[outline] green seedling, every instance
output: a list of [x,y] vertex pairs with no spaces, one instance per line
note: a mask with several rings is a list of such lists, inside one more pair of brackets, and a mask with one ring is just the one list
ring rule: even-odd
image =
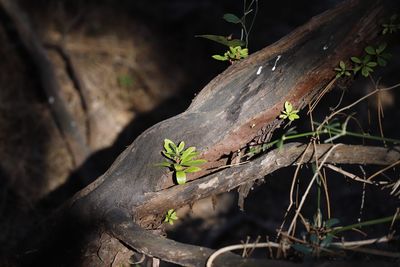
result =
[[392,34],[396,32],[396,31],[400,29],[400,24],[398,20],[398,16],[399,15],[395,14],[391,16],[388,23],[382,24],[383,29],[382,33],[383,35],[388,34]]
[[201,168],[197,166],[204,164],[207,161],[203,159],[194,159],[200,153],[196,152],[196,147],[189,147],[185,150],[185,144],[182,140],[177,146],[172,140],[166,139],[164,141],[164,151],[161,152],[163,156],[167,158],[170,161],[165,161],[156,165],[166,167],[173,171],[177,183],[181,185],[186,183],[186,173],[192,173],[197,172],[201,170]]
[[235,61],[246,58],[248,55],[248,49],[246,48],[242,48],[241,46],[238,46],[234,47],[229,47],[229,50],[222,55],[213,55],[212,58],[222,61],[228,61],[232,63]]
[[355,57],[351,57],[351,61],[355,63],[355,65],[353,69],[354,74],[357,74],[361,69],[361,73],[364,77],[368,77],[373,71],[373,68],[377,66],[378,64],[377,62],[373,61],[372,60],[372,56],[368,54],[361,58]]
[[124,74],[123,75],[119,75],[117,78],[118,85],[121,87],[132,87],[134,84],[134,80],[130,75]]
[[323,220],[321,211],[318,209],[316,214],[314,215],[312,223],[307,222],[307,233],[303,233],[304,240],[308,243],[304,244],[296,243],[292,245],[294,249],[306,255],[310,255],[311,254],[315,256],[319,256],[321,248],[323,249],[329,248],[331,245],[334,237],[333,230],[333,226],[339,223],[339,220],[335,218],[332,218],[325,221]]
[[368,46],[365,48],[365,52],[369,55],[370,55],[376,58],[376,63],[377,61],[378,65],[383,67],[387,65],[387,61],[391,56],[391,54],[384,52],[387,46],[387,44],[386,43],[382,43],[377,48],[371,47],[373,46]]
[[290,102],[286,101],[284,105],[284,109],[279,117],[279,118],[284,119],[289,119],[291,122],[295,120],[300,118],[298,114],[299,110],[294,110],[292,105]]
[[337,78],[339,78],[343,76],[351,76],[350,69],[347,68],[345,63],[342,61],[340,61],[339,64],[339,66],[334,69],[337,72],[336,77]]
[[171,225],[173,225],[175,221],[179,219],[176,214],[176,211],[173,209],[169,209],[165,217],[164,222],[169,223]]

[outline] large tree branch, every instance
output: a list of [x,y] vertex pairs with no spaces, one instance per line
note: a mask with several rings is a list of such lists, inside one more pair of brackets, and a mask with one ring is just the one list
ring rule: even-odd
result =
[[[290,101],[297,108],[302,108],[316,96],[334,79],[335,73],[333,69],[340,61],[359,54],[369,42],[373,40],[381,30],[381,20],[392,10],[380,1],[359,1],[355,0],[343,3],[336,8],[319,15],[306,24],[276,43],[252,55],[247,59],[233,65],[207,85],[194,100],[187,111],[153,126],[138,137],[119,157],[108,171],[97,181],[84,190],[75,197],[75,210],[82,215],[82,220],[86,217],[94,218],[104,213],[104,209],[111,209],[117,205],[125,207],[135,213],[135,207],[139,206],[154,192],[173,186],[173,180],[170,172],[164,168],[156,168],[154,164],[163,161],[161,150],[164,137],[178,142],[184,140],[187,144],[196,146],[201,153],[201,157],[207,159],[209,164],[204,167],[205,171],[191,176],[192,180],[211,173],[213,167],[218,167],[226,164],[225,156],[236,150],[244,147],[250,142],[261,136],[270,134],[280,123],[278,117],[285,101]],[[275,69],[272,68],[279,54],[281,57]],[[257,74],[261,66],[261,73]]]

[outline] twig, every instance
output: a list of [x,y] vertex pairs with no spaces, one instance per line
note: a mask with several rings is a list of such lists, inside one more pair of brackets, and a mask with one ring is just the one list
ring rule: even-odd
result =
[[370,181],[375,177],[387,170],[392,168],[397,165],[400,164],[400,160],[397,161],[390,165],[378,171],[366,179],[369,181]]
[[311,180],[301,200],[298,208],[297,209],[293,219],[289,227],[288,232],[289,233],[291,232],[297,220],[297,218],[304,204],[306,198],[316,178],[319,174],[320,169],[322,168],[330,155],[334,149],[340,145],[341,144],[336,144],[329,149],[322,161],[321,164],[316,171]]
[[368,180],[360,178],[360,177],[352,173],[346,171],[331,164],[326,164],[325,166],[337,172],[342,174],[347,177],[356,181],[358,181],[364,183],[370,184],[374,184],[374,183]]
[[[224,247],[220,249],[219,249],[212,254],[211,255],[208,259],[206,265],[206,267],[211,267],[215,259],[220,255],[227,252],[235,250],[244,249],[247,247],[247,244],[235,244],[237,245],[232,245]],[[259,243],[251,245],[252,247],[257,248],[269,248],[273,247],[278,248],[280,247],[280,244],[273,242],[266,242],[264,243]]]

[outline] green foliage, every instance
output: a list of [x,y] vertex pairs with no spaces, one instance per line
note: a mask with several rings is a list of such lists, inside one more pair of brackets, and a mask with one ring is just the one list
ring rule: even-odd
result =
[[398,20],[398,16],[399,15],[395,14],[390,17],[389,22],[382,24],[383,29],[382,33],[383,35],[388,34],[392,34],[396,32],[396,31],[400,29],[400,24]]
[[373,71],[373,68],[377,66],[378,65],[377,62],[373,61],[372,62],[372,57],[370,55],[366,55],[362,58],[355,57],[351,57],[351,62],[352,60],[355,64],[354,68],[353,69],[354,74],[357,74],[361,69],[361,73],[364,77],[368,77]]
[[336,77],[337,78],[339,78],[343,76],[343,75],[347,76],[351,76],[350,70],[346,67],[346,64],[342,61],[340,61],[339,64],[339,66],[334,69],[337,72]]
[[244,46],[245,44],[245,42],[239,39],[232,39],[229,35],[228,37],[224,36],[214,35],[196,35],[195,37],[205,38],[206,39],[211,40],[215,42],[219,43],[228,47]]
[[248,49],[246,48],[242,48],[241,46],[238,46],[234,47],[229,47],[229,51],[225,52],[223,56],[219,55],[213,55],[212,58],[222,61],[230,61],[231,63],[238,60],[245,58],[248,56]]
[[164,222],[169,223],[171,225],[173,225],[175,221],[179,219],[176,214],[176,211],[173,209],[169,209],[165,217]]
[[121,74],[123,75],[119,75],[117,78],[118,85],[121,87],[129,87],[133,86],[134,82],[134,80],[131,76],[126,74]]
[[333,232],[334,230],[333,226],[339,223],[339,220],[335,218],[327,219],[329,220],[324,221],[320,209],[317,209],[317,212],[314,214],[312,223],[308,222],[306,223],[307,225],[308,232],[303,235],[306,241],[304,244],[296,243],[292,245],[294,249],[306,255],[310,255],[319,256],[321,248],[329,248],[333,240],[334,236]]
[[229,13],[225,13],[227,14],[224,14],[223,19],[228,22],[231,23],[235,24],[242,23],[242,20],[239,18],[234,14]]
[[186,173],[192,173],[197,172],[201,170],[201,168],[197,166],[204,164],[207,161],[203,159],[195,159],[198,154],[195,147],[188,147],[185,151],[185,143],[182,141],[177,145],[172,141],[168,139],[164,139],[164,151],[160,152],[170,161],[165,161],[156,165],[166,167],[172,170],[177,183],[181,185],[186,183]]
[[[233,39],[231,34],[227,37],[219,35],[212,35],[208,34],[204,35],[196,35],[196,37],[204,38],[225,45],[230,49],[222,55],[213,55],[212,58],[221,61],[228,61],[232,63],[235,61],[248,57],[248,42],[249,36],[254,24],[258,9],[258,0],[252,0],[248,6],[245,0],[244,0],[243,15],[240,17],[236,15],[231,13],[227,13],[223,15],[223,18],[226,22],[234,24],[240,24],[241,28],[241,35],[240,39]],[[251,25],[247,25],[246,19],[252,12],[253,14],[250,24]]]
[[390,59],[391,55],[390,53],[384,52],[387,46],[386,42],[379,45],[379,46],[375,48],[371,46],[367,46],[365,49],[365,52],[369,55],[374,56],[378,65],[383,67],[387,65],[387,60]]
[[288,120],[293,121],[300,118],[298,114],[299,110],[294,110],[292,104],[290,102],[286,101],[284,105],[284,109],[279,117],[279,118],[284,119],[290,119]]

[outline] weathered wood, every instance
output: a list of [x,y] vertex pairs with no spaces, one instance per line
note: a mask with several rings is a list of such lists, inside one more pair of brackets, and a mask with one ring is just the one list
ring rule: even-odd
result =
[[[77,212],[92,219],[117,205],[135,212],[133,208],[144,203],[146,194],[173,186],[171,174],[167,169],[153,166],[163,160],[161,152],[164,137],[177,142],[184,140],[189,145],[196,146],[201,153],[201,157],[209,160],[204,169],[227,164],[223,157],[243,147],[259,135],[271,132],[280,124],[278,117],[285,101],[289,101],[297,108],[302,108],[323,90],[335,77],[333,69],[340,60],[345,60],[354,55],[359,55],[367,44],[377,37],[381,30],[380,23],[389,11],[382,1],[349,1],[312,19],[306,24],[276,43],[252,55],[247,59],[233,65],[207,85],[193,101],[192,105],[183,113],[155,125],[139,136],[119,157],[103,177],[76,196],[74,205]],[[196,179],[210,172],[206,171],[189,176],[190,179]],[[273,68],[278,56],[281,56],[274,71]],[[257,74],[261,66],[261,74]]]

